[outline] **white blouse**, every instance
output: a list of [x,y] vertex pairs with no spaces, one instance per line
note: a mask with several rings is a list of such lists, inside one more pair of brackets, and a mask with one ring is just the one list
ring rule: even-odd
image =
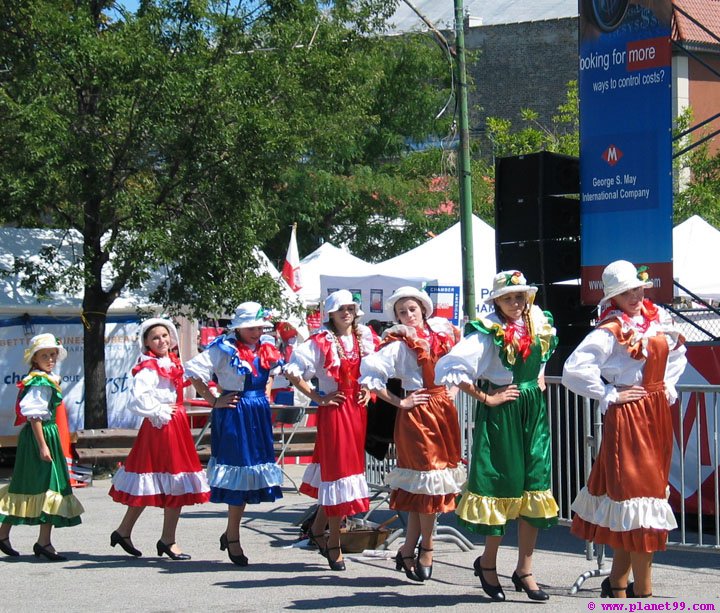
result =
[[[418,363],[416,351],[411,350],[403,341],[394,341],[382,347],[378,351],[363,358],[360,369],[361,373],[360,384],[371,390],[382,390],[386,388],[388,379],[397,378],[401,380],[403,389],[409,392],[420,389],[424,387],[421,367]],[[432,318],[426,322],[434,332],[443,332],[454,338],[454,331],[452,325],[446,318]],[[392,331],[392,328],[385,333]]]
[[[173,407],[177,400],[177,392],[172,382],[165,377],[161,377],[153,368],[143,368],[133,377],[130,387],[130,400],[127,406],[128,410],[135,414],[149,419],[154,427],[161,428],[171,420],[173,413]],[[161,358],[157,361],[161,367],[171,367],[173,363],[167,358]],[[146,356],[141,356],[141,360],[153,359]]]
[[[213,375],[217,376],[218,385],[223,391],[244,391],[246,375],[238,373],[235,367],[230,364],[230,357],[216,346],[213,345],[184,364],[187,377],[199,379],[207,385],[212,379]],[[270,369],[270,377],[280,372],[280,366]],[[235,345],[231,341],[223,340],[227,344],[231,344],[234,352]],[[251,369],[251,365],[244,362],[247,368]]]
[[[602,414],[607,411],[609,405],[618,399],[618,386],[641,385],[645,360],[634,360],[628,353],[627,347],[619,343],[610,331],[599,328],[594,330],[586,337],[569,357],[564,365],[562,383],[573,392],[599,401]],[[669,346],[669,352],[665,375],[665,385],[668,401],[672,404],[677,398],[675,387],[687,363],[685,346],[681,342],[679,333],[675,328],[669,313],[659,307],[659,322],[652,322],[645,333],[636,330],[639,339],[647,339],[663,332]]]
[[[38,419],[42,421],[48,421],[51,417],[51,412],[48,405],[51,399],[53,390],[50,386],[44,385],[34,385],[29,387],[26,393],[19,403],[21,414],[28,419]],[[48,375],[59,382],[59,378],[52,374]]]
[[[290,360],[284,371],[286,375],[302,378],[304,381],[308,381],[317,376],[319,392],[330,393],[338,390],[337,382],[326,372],[324,365],[325,357],[312,338],[305,341],[294,350]],[[359,325],[360,337],[360,348],[361,356],[365,356],[375,351],[374,341],[371,330],[367,326]],[[353,333],[338,338],[346,352],[351,351],[354,345]],[[333,343],[332,348],[332,355],[333,365],[340,364],[340,357]],[[324,326],[318,334],[326,334],[331,332]]]
[[[449,387],[456,386],[463,382],[473,384],[479,379],[486,379],[496,386],[502,386],[511,384],[513,380],[513,372],[503,365],[500,356],[500,349],[494,344],[492,336],[487,334],[476,331],[463,338],[450,352],[439,360],[435,368],[435,384]],[[533,305],[530,314],[537,330],[547,319],[539,306]],[[492,323],[503,324],[500,319],[494,311],[485,318]],[[545,366],[543,363],[538,376],[543,375]]]

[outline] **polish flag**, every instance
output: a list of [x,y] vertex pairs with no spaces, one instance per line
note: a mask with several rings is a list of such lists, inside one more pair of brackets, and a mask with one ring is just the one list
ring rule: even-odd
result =
[[284,264],[282,270],[282,276],[287,282],[291,289],[296,292],[302,287],[300,271],[300,263],[296,235],[296,230],[297,224],[293,224],[290,240]]

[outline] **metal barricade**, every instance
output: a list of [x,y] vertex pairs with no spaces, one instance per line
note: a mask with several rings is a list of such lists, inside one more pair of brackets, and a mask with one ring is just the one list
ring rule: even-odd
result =
[[[672,407],[674,423],[673,452],[670,476],[670,501],[678,521],[678,529],[669,533],[668,548],[687,550],[720,551],[720,496],[718,466],[718,447],[720,396],[720,385],[678,385],[677,390],[679,396],[677,404]],[[571,505],[578,492],[585,484],[602,439],[602,416],[596,404],[584,397],[573,394],[562,385],[559,377],[546,377],[546,400],[552,440],[553,460],[553,477],[552,488],[560,509],[560,523],[568,524],[572,521]],[[595,568],[581,574],[569,590],[574,594],[586,579],[610,574],[605,567],[605,546],[586,542],[586,560],[595,560]]]
[[[670,478],[671,494],[670,501],[677,518],[678,529],[670,533],[667,548],[720,552],[720,430],[720,385],[678,385],[677,389],[679,397],[677,404],[672,407],[674,423],[674,445]],[[602,439],[602,416],[597,406],[590,399],[573,393],[563,386],[559,376],[546,376],[546,399],[552,446],[552,489],[559,507],[559,522],[568,526],[572,520],[571,504],[588,479],[593,462]],[[461,444],[462,456],[469,466],[472,460],[472,441],[474,424],[475,400],[460,391],[455,398],[461,427]],[[393,446],[387,457],[381,462],[368,456],[366,475],[370,488],[380,500],[379,505],[389,497],[389,489],[384,483],[384,477],[396,464]],[[604,546],[586,542],[586,560],[595,562],[595,567],[581,574],[569,591],[574,594],[587,578],[607,575]]]
[[718,467],[719,462],[718,451],[720,392],[720,385],[678,385],[679,413],[675,412],[675,436],[670,480],[671,492],[671,502],[678,517],[678,530],[671,533],[667,548],[711,551],[720,552],[720,497]]

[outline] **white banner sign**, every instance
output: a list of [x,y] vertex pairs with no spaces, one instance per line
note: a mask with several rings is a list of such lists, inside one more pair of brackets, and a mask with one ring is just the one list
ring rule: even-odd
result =
[[[45,332],[52,333],[61,340],[68,352],[68,358],[60,363],[56,371],[62,378],[61,386],[68,414],[70,431],[76,431],[84,428],[83,329],[81,323],[75,318],[72,323],[53,322],[47,325],[34,323],[30,326],[16,325],[0,326],[0,436],[13,436],[20,431],[14,426],[17,385],[28,372],[28,367],[23,361],[23,353],[33,335]],[[137,341],[138,321],[106,324],[105,355],[108,413],[108,427],[113,428],[138,428],[142,419],[125,410],[129,397],[130,371],[140,353]]]

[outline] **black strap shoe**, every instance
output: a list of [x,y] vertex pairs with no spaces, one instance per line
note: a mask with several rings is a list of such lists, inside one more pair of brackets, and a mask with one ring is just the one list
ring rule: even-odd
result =
[[183,553],[177,554],[172,551],[171,547],[174,543],[165,544],[162,540],[158,540],[157,545],[156,543],[158,557],[162,557],[165,553],[171,560],[191,560],[191,555]]
[[532,573],[528,573],[521,576],[518,575],[517,572],[513,572],[511,579],[517,592],[525,591],[529,599],[537,601],[544,601],[549,599],[549,595],[541,589],[532,590],[527,587],[523,580],[523,579],[532,575]]
[[38,543],[33,544],[33,552],[35,557],[39,557],[43,556],[49,561],[67,561],[67,558],[63,556],[58,554],[50,549],[51,545],[49,542],[46,546],[42,546]]
[[137,557],[142,557],[142,552],[133,546],[130,540],[130,536],[124,537],[116,531],[112,531],[110,538],[110,543],[112,547],[114,547],[119,544],[124,551],[130,555]]

